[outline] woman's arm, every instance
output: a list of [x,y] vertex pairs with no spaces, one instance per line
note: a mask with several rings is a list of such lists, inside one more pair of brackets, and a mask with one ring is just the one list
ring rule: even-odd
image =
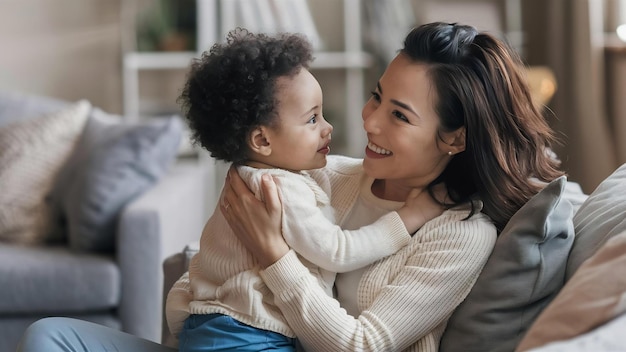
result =
[[495,228],[487,221],[468,220],[464,222],[457,218],[454,225],[462,232],[449,231],[450,226],[434,227],[428,224],[415,235],[427,238],[410,243],[405,249],[393,256],[375,264],[362,278],[358,294],[365,308],[358,317],[349,316],[336,300],[326,296],[292,252],[261,272],[264,281],[274,294],[275,302],[300,340],[308,351],[401,351],[418,342],[432,348],[423,350],[436,350],[438,340],[448,318],[469,292],[488,257],[495,242]]

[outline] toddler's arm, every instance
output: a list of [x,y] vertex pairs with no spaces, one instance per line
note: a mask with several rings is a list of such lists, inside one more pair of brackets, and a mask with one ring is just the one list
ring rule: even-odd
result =
[[440,214],[440,209],[436,215],[434,211],[416,211],[420,205],[432,201],[421,195],[417,195],[398,212],[391,212],[381,217],[371,224],[355,230],[345,230],[327,218],[316,202],[314,191],[308,186],[290,178],[281,178],[278,183],[283,204],[282,225],[283,236],[291,248],[308,260],[324,269],[335,272],[347,272],[363,267],[394,253],[408,243],[412,234],[427,221]]

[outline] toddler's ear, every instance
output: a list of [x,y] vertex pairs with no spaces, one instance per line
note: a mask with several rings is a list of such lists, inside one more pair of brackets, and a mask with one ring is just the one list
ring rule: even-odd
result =
[[268,134],[266,128],[262,126],[260,126],[251,131],[248,141],[249,146],[252,152],[265,156],[269,156],[271,153],[271,147]]

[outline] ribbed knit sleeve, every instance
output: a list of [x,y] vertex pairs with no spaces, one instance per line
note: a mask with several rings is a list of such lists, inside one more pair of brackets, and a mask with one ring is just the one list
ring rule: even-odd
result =
[[447,211],[439,217],[427,223],[414,236],[408,245],[395,254],[372,265],[362,278],[358,291],[359,306],[363,309],[361,315],[355,318],[347,314],[339,305],[337,301],[327,296],[293,253],[289,253],[260,274],[275,296],[275,302],[298,337],[308,351],[437,351],[439,339],[447,321],[453,311],[467,295],[483,267],[495,243],[496,228],[483,214],[476,214],[471,219],[463,220],[467,211]]

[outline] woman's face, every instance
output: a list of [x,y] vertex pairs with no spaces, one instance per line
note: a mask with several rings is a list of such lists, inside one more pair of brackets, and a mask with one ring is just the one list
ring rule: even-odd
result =
[[390,64],[380,79],[375,90],[363,109],[362,116],[368,140],[363,164],[365,172],[373,178],[389,181],[408,187],[422,187],[427,185],[442,172],[450,159],[446,146],[438,135],[439,118],[434,109],[436,93],[426,72],[427,65],[413,62],[401,52]]

